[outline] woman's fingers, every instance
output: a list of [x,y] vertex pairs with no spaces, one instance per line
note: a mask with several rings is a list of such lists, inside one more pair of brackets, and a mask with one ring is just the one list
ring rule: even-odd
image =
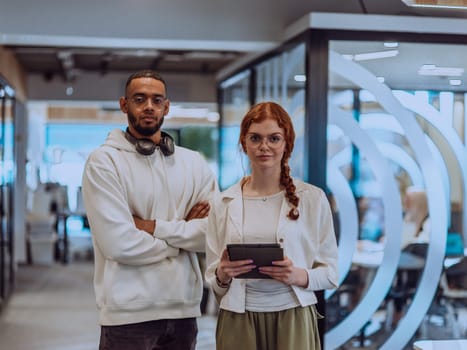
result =
[[224,249],[222,253],[220,263],[218,269],[222,275],[226,275],[231,278],[235,277],[239,275],[250,271],[257,267],[253,264],[253,260],[249,259],[243,260],[231,261],[228,254],[227,249]]

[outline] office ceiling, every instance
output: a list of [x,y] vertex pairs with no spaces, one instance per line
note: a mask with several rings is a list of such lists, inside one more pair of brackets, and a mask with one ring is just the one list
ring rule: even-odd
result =
[[[240,38],[236,47],[221,45],[217,48],[205,48],[191,44],[184,48],[179,45],[175,48],[167,47],[137,47],[125,48],[120,45],[101,47],[95,44],[86,45],[86,41],[74,42],[71,36],[68,44],[48,42],[47,35],[42,34],[41,41],[14,40],[17,36],[3,36],[4,40],[0,44],[12,51],[14,55],[27,73],[42,75],[46,81],[58,76],[69,82],[85,73],[104,75],[108,73],[133,71],[144,68],[153,68],[162,73],[190,73],[214,75],[230,63],[251,52],[246,44],[245,49],[238,49],[242,46]],[[254,1],[237,1],[239,8],[237,15],[240,26],[245,32],[251,24],[251,36],[264,46],[281,40],[274,35],[309,12],[339,12],[363,14],[371,14],[425,16],[467,18],[467,11],[458,9],[438,9],[409,7],[401,0],[329,0],[315,1],[291,0],[285,5],[275,5],[267,8],[269,1],[258,0]],[[417,71],[416,66],[425,63],[435,63],[446,59],[446,49],[429,49],[430,61],[421,62],[416,50],[421,49],[415,45],[406,45],[400,49],[406,62],[410,62],[413,67],[413,75]],[[396,86],[403,82],[413,80],[415,76],[406,74],[405,67],[393,66],[386,60],[382,74],[391,75]],[[457,52],[457,46],[450,46],[449,56],[454,58],[452,64],[460,65],[467,71],[466,51]],[[370,49],[369,44],[358,45],[355,43],[342,47],[335,43],[334,48],[338,51],[342,50],[349,54],[360,53]],[[215,40],[221,35],[215,30],[209,30],[209,23],[200,23],[199,33],[206,40]],[[255,22],[266,21],[261,15],[252,12],[260,6],[264,7],[265,14],[271,17],[269,26],[255,27]],[[221,12],[214,12],[217,1],[203,0],[199,5],[206,7],[212,6],[214,16],[219,16]],[[234,14],[226,13],[226,33],[235,21]],[[171,0],[170,7],[182,9],[188,5],[179,0]],[[11,10],[16,6],[32,6],[26,1],[19,0],[9,5]],[[82,37],[92,37],[85,23],[82,23]],[[432,77],[431,83],[442,86],[446,82],[438,77]],[[190,24],[188,30],[184,35],[191,37],[197,28]],[[264,38],[259,38],[255,33],[264,30]],[[0,25],[0,36],[7,30]],[[186,12],[185,18],[188,24],[190,13]],[[136,30],[130,24],[127,31]],[[235,40],[235,31],[229,35]],[[80,36],[80,33],[74,32],[73,37]],[[0,14],[0,18],[5,24],[8,17],[2,19]],[[36,28],[30,27],[29,34]],[[250,10],[252,4],[258,5]],[[24,24],[25,32],[29,28]],[[401,79],[399,84],[395,78]],[[95,36],[103,37],[102,33]],[[430,83],[427,77],[424,81]]]
[[109,73],[135,71],[144,68],[153,69],[165,73],[179,73],[214,74],[227,64],[240,57],[242,53],[234,51],[192,50],[163,50],[142,48],[138,49],[67,47],[7,45],[7,48],[11,49],[19,62],[28,73],[42,74],[46,80],[58,75],[66,80],[72,80],[84,72],[104,75]]

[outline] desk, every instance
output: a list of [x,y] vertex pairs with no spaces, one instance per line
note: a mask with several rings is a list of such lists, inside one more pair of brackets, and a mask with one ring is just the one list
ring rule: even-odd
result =
[[[376,268],[380,266],[383,260],[384,252],[382,249],[374,249],[377,247],[373,245],[373,249],[358,249],[354,254],[352,259],[352,263],[358,266],[366,268]],[[398,266],[398,270],[419,270],[423,269],[426,260],[422,258],[411,253],[402,251],[399,259]]]
[[357,250],[354,254],[352,258],[352,263],[356,266],[370,269],[374,269],[380,266],[382,262],[384,254],[384,252],[382,251],[361,251]]
[[425,265],[425,259],[411,253],[402,251],[400,257],[398,265],[398,269],[401,270],[422,270]]
[[384,244],[367,240],[359,240],[357,243],[357,249],[354,253],[352,259],[352,263],[357,266],[371,269],[376,268],[380,266],[383,259],[384,253]]
[[[410,288],[409,283],[411,274],[416,274],[423,270],[425,263],[425,259],[408,252],[402,251],[399,260],[397,267],[396,279],[396,283],[393,287],[403,290],[405,294]],[[352,260],[353,264],[359,267],[367,270],[364,285],[363,292],[367,290],[373,279],[377,268],[381,265],[385,251],[369,251],[357,250],[354,254]]]
[[414,350],[467,350],[467,339],[454,339],[452,340],[421,340],[414,342],[413,346]]
[[[390,331],[394,323],[398,321],[408,300],[413,296],[419,276],[425,265],[425,259],[406,251],[401,251],[397,265],[397,269],[391,286],[389,287],[387,299],[387,310],[385,325],[386,331]],[[352,262],[358,268],[358,272],[363,282],[362,288],[358,294],[364,295],[372,283],[378,268],[382,263],[384,256],[384,247],[381,243],[377,243],[364,241],[358,241],[358,248],[353,255]]]

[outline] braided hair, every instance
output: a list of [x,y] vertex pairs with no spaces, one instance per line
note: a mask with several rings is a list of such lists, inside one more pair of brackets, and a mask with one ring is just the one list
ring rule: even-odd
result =
[[299,202],[299,197],[295,194],[296,188],[290,174],[290,168],[288,164],[289,159],[293,150],[295,138],[295,130],[294,132],[292,121],[288,113],[278,104],[274,102],[262,102],[253,106],[246,114],[242,120],[240,128],[240,133],[239,142],[241,145],[244,152],[246,152],[245,138],[252,123],[259,123],[267,119],[275,120],[280,128],[284,130],[285,147],[283,156],[281,160],[281,168],[280,183],[285,189],[285,195],[289,203],[292,207],[287,216],[290,220],[297,220],[299,216],[298,206]]

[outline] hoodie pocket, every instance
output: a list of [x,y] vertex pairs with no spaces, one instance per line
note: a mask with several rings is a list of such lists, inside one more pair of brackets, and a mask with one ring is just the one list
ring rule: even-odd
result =
[[167,259],[162,262],[155,264],[140,266],[119,265],[115,266],[115,270],[107,273],[106,286],[106,303],[109,308],[113,308],[125,310],[137,310],[156,305],[185,304],[191,304],[200,300],[202,292],[202,282],[200,278],[199,268],[194,270],[192,259],[188,253],[184,252],[176,257]]

